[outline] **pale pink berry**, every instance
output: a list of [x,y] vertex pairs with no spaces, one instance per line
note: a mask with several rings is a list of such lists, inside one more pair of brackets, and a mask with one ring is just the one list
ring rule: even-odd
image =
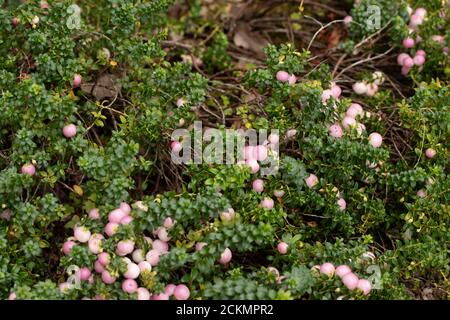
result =
[[361,82],[356,82],[352,87],[355,93],[359,95],[362,95],[366,93],[367,91],[367,85],[365,83]]
[[104,239],[103,235],[99,234],[93,234],[90,238],[88,242],[88,247],[91,252],[95,254],[97,254],[101,252],[102,248],[102,239]]
[[197,251],[199,251],[203,249],[203,247],[204,247],[208,244],[204,242],[198,242],[197,244],[196,242],[195,249]]
[[416,55],[420,55],[426,57],[426,52],[423,50],[418,50],[416,53]]
[[280,198],[284,196],[285,192],[286,191],[280,190],[274,190],[274,196],[278,198]]
[[416,28],[423,23],[423,18],[419,15],[416,13],[410,17],[410,22],[409,26],[414,29]]
[[295,137],[297,133],[297,130],[295,129],[289,129],[286,133],[286,137],[287,139],[291,139]]
[[415,65],[420,66],[424,65],[426,60],[424,56],[422,55],[416,55],[413,60],[413,61]]
[[285,242],[281,242],[279,243],[278,243],[277,247],[277,251],[281,254],[286,254],[288,251],[288,244]]
[[410,73],[411,67],[403,66],[401,70],[401,74],[404,76],[408,75],[409,71]]
[[332,124],[328,129],[330,136],[334,138],[338,138],[338,139],[342,137],[343,135],[343,131],[339,124]]
[[346,275],[352,272],[350,267],[346,265],[341,265],[337,267],[336,268],[335,273],[338,277],[342,278]]
[[266,147],[262,145],[259,145],[255,147],[255,159],[259,161],[263,161],[267,159],[268,155],[268,152],[267,147]]
[[72,249],[76,244],[74,241],[65,241],[63,245],[63,249],[62,249],[64,254],[68,255],[70,254]]
[[128,216],[128,215],[124,217],[120,220],[120,224],[124,225],[128,225],[129,224],[134,220],[132,216]]
[[28,164],[24,164],[21,169],[21,173],[24,174],[31,175],[31,176],[35,175],[36,171],[36,169],[34,165],[29,163]]
[[148,207],[145,205],[143,201],[138,201],[134,203],[135,207],[142,211],[146,212],[148,211]]
[[256,159],[255,146],[245,146],[243,150],[244,158],[245,160]]
[[249,159],[247,160],[246,161],[246,165],[251,168],[250,169],[253,174],[257,173],[259,171],[260,167],[256,159]]
[[274,203],[273,199],[267,197],[265,198],[261,201],[261,206],[266,209],[271,210],[274,208]]
[[64,283],[59,284],[59,288],[60,292],[64,294],[71,290],[73,287],[73,285],[67,282],[62,282]]
[[158,238],[162,241],[167,242],[171,239],[168,234],[167,228],[161,227],[159,229],[158,227],[157,234]]
[[410,68],[414,66],[414,62],[413,58],[409,57],[408,57],[403,60],[403,67],[408,68]]
[[176,103],[177,107],[181,107],[187,102],[182,98],[178,98],[180,99],[177,99]]
[[171,148],[172,152],[177,153],[179,153],[182,149],[183,148],[181,143],[178,141],[172,141],[171,144]]
[[121,202],[120,207],[119,206],[120,210],[121,210],[127,215],[129,215],[130,214],[132,209],[131,210],[131,206],[127,203],[125,202]]
[[352,103],[348,109],[347,108],[346,116],[349,117],[356,119],[357,116],[362,116],[363,114],[363,109],[361,105],[356,103]]
[[150,272],[152,269],[152,268],[151,264],[147,261],[142,261],[138,263],[139,269],[140,269],[140,273],[146,272]]
[[288,82],[289,80],[290,75],[285,71],[279,71],[276,73],[276,77],[278,81],[283,82]]
[[431,159],[432,158],[436,155],[436,150],[432,149],[433,148],[430,148],[426,149],[425,153],[426,157]]
[[279,139],[280,139],[278,134],[270,134],[268,138],[268,141],[273,145],[277,145],[279,143]]
[[64,125],[62,132],[63,130],[63,135],[67,138],[71,138],[75,136],[77,132],[77,127],[73,124],[69,124],[65,126]]
[[95,208],[89,211],[89,218],[92,220],[96,220],[100,219],[100,216],[99,209]]
[[9,296],[8,295],[8,300],[16,300],[17,296],[15,292],[11,292]]
[[372,83],[367,85],[367,90],[366,95],[370,97],[375,96],[379,89],[378,85],[374,84],[376,83]]
[[417,196],[421,198],[425,198],[426,197],[426,193],[423,189],[419,189],[421,190],[418,190],[416,194],[417,194]]
[[167,284],[165,288],[165,292],[168,296],[172,296],[174,293],[176,287],[178,287],[174,284]]
[[118,231],[119,225],[118,223],[110,222],[106,224],[105,229],[105,233],[110,237],[112,236]]
[[346,26],[347,24],[347,26],[351,24],[353,20],[352,16],[347,16],[345,17],[344,17],[343,21]]
[[47,9],[49,8],[49,4],[45,1],[40,1],[40,8],[43,9]]
[[74,236],[76,240],[82,243],[88,242],[91,236],[91,233],[86,227],[82,226],[78,226],[74,228]]
[[108,216],[108,221],[112,223],[120,223],[120,222],[126,215],[126,213],[119,208],[111,211]]
[[73,80],[73,87],[75,88],[79,87],[82,81],[82,79],[81,75],[77,74],[75,74]]
[[364,295],[368,295],[372,289],[371,284],[368,280],[364,279],[361,279],[358,281],[357,288],[362,291]]
[[232,253],[230,249],[228,248],[226,248],[222,253],[220,257],[219,262],[220,264],[225,265],[229,263],[231,261],[232,257]]
[[350,290],[352,290],[356,289],[359,281],[359,278],[353,273],[351,272],[346,274],[342,277],[342,281],[345,286]]
[[220,214],[220,218],[224,221],[230,221],[234,219],[235,215],[234,209],[233,211],[227,211],[223,212]]
[[105,270],[104,266],[101,264],[99,260],[96,260],[94,263],[94,268],[95,272],[100,273],[100,274],[104,272]]
[[380,147],[383,141],[383,140],[382,136],[378,133],[376,132],[374,132],[369,135],[369,143],[375,148],[376,148]]
[[307,185],[309,188],[313,188],[314,186],[318,184],[319,181],[316,175],[312,174],[310,174],[306,179],[305,177],[305,181]]
[[321,97],[322,97],[322,103],[326,104],[325,103],[332,97],[333,97],[333,93],[332,90],[328,89],[326,90],[324,90]]
[[160,240],[154,240],[152,244],[152,248],[155,250],[159,251],[162,254],[167,253],[169,249],[167,242]]
[[18,18],[14,17],[13,19],[12,17],[11,23],[13,26],[14,27],[15,27],[19,24],[20,20]]
[[334,98],[337,99],[341,96],[342,92],[342,90],[339,85],[338,87],[338,85],[335,85],[337,84],[331,86],[331,91]]
[[132,254],[132,258],[134,262],[138,263],[145,260],[145,258],[144,251],[141,249],[135,249]]
[[323,264],[320,267],[320,272],[330,277],[334,275],[335,269],[334,265],[328,262]]
[[439,35],[433,35],[432,38],[433,41],[443,44],[441,43],[444,43],[445,38],[443,36]]
[[412,48],[415,44],[415,43],[414,39],[410,38],[407,38],[403,40],[403,46],[407,49],[408,49]]
[[427,13],[427,10],[425,8],[421,7],[420,7],[416,9],[414,14],[417,15],[423,19],[423,17],[424,19]]
[[116,280],[116,278],[111,275],[107,270],[106,270],[102,272],[101,277],[103,282],[107,284],[111,284],[115,282]]
[[404,62],[406,58],[410,58],[410,56],[409,55],[405,53],[401,53],[397,58],[397,61],[398,65],[403,66],[404,64]]
[[257,179],[253,181],[252,186],[253,190],[258,193],[259,193],[263,192],[264,188],[264,183],[262,179]]
[[146,261],[150,263],[151,266],[155,266],[159,263],[160,257],[161,252],[155,249],[151,249],[146,255]]
[[140,269],[138,265],[134,263],[128,263],[126,272],[124,273],[124,277],[128,279],[137,279],[140,273]]
[[290,85],[294,85],[296,83],[297,79],[295,75],[291,74],[288,79],[288,84]]
[[182,284],[181,285],[177,285],[175,289],[173,294],[176,300],[188,300],[188,299],[190,295],[190,291],[188,287]]
[[172,218],[171,217],[167,217],[164,221],[163,225],[166,229],[170,229],[174,226],[174,222]]
[[168,295],[164,293],[161,293],[157,295],[153,294],[151,297],[151,300],[169,300],[169,296]]
[[366,129],[365,125],[361,123],[357,123],[356,129],[358,134],[361,135]]
[[130,294],[135,292],[137,290],[138,286],[135,280],[131,279],[127,279],[122,282],[122,290],[125,292]]
[[86,281],[90,278],[91,274],[91,272],[89,268],[85,267],[81,268],[80,271],[79,276],[81,281]]
[[137,300],[149,300],[151,295],[150,294],[148,290],[148,289],[141,287],[136,290],[137,294]]
[[98,255],[98,260],[101,265],[106,266],[110,263],[110,255],[108,253],[104,252],[103,252]]
[[337,201],[337,202],[340,211],[344,211],[346,208],[346,203],[345,199],[341,198]]
[[133,252],[134,248],[134,242],[131,240],[121,240],[117,245],[116,249],[116,253],[120,256],[125,256]]

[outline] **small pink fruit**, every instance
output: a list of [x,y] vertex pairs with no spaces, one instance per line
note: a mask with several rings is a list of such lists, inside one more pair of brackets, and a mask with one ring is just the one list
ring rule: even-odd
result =
[[139,263],[145,260],[145,258],[144,251],[141,249],[135,249],[132,254],[132,258],[134,262]]
[[294,85],[296,83],[297,79],[295,75],[291,74],[288,79],[288,84],[290,85]]
[[11,23],[13,26],[14,27],[15,27],[19,24],[20,20],[18,18],[14,17],[13,19],[12,17]]
[[369,143],[375,148],[377,148],[381,146],[383,139],[382,137],[379,133],[375,132],[374,132],[369,135]]
[[105,229],[105,233],[110,237],[114,235],[117,232],[119,225],[118,223],[110,222],[106,224]]
[[414,66],[414,62],[413,58],[409,57],[408,57],[403,60],[403,67],[410,68]]
[[73,124],[69,124],[65,126],[64,125],[62,132],[63,130],[63,135],[67,138],[71,138],[75,136],[77,132],[77,127]]
[[410,38],[407,38],[403,40],[403,46],[407,49],[408,49],[412,48],[415,44],[415,43],[414,39]]
[[105,270],[104,266],[101,264],[99,260],[96,260],[94,263],[94,268],[95,272],[100,273],[100,274],[104,272]]
[[115,209],[111,211],[108,216],[108,221],[114,223],[120,223],[120,222],[126,215],[126,213],[120,209]]
[[196,242],[195,249],[197,251],[199,251],[203,249],[203,247],[204,247],[208,244],[204,242],[198,242],[197,244]]
[[171,217],[167,217],[164,221],[163,226],[167,229],[169,229],[173,227],[174,226],[174,222]]
[[178,98],[180,99],[177,99],[176,103],[177,107],[181,107],[187,102],[182,98]]
[[28,164],[24,164],[21,169],[21,173],[23,174],[27,174],[32,176],[35,175],[36,171],[36,169],[34,165],[29,163]]
[[154,240],[152,244],[152,248],[155,250],[159,251],[162,254],[167,253],[169,249],[167,242],[160,240]]
[[151,300],[169,300],[169,296],[168,295],[164,293],[161,293],[157,295],[153,294],[151,297]]
[[88,242],[88,247],[91,252],[95,254],[97,254],[101,252],[102,248],[102,239],[104,239],[103,235],[99,234],[93,234],[90,238]]
[[332,96],[333,98],[333,94],[332,90],[328,89],[326,90],[324,90],[322,94],[322,103],[324,103],[325,104]]
[[259,145],[255,147],[255,159],[259,161],[263,161],[267,159],[268,155],[268,152],[267,147],[266,147],[262,145]]
[[181,285],[177,285],[175,289],[173,294],[176,300],[188,300],[188,299],[190,295],[190,291],[188,287],[182,284]]
[[140,269],[138,265],[134,263],[128,263],[126,272],[124,273],[124,277],[128,279],[134,279],[138,278],[140,273]]
[[64,254],[68,255],[70,254],[72,249],[76,244],[74,241],[66,241],[63,245],[63,249],[62,249]]
[[17,296],[15,292],[11,292],[9,296],[8,295],[8,300],[16,300]]
[[91,236],[91,233],[86,227],[82,226],[78,226],[74,228],[74,236],[76,240],[82,243],[88,242]]
[[426,57],[426,52],[423,50],[418,50],[416,53],[416,55],[420,55]]
[[404,76],[408,75],[409,71],[410,73],[411,67],[403,66],[401,70],[401,74]]
[[441,43],[444,43],[444,39],[445,40],[443,36],[439,35],[433,35],[432,38],[433,41],[443,44]]
[[245,146],[243,150],[244,160],[256,159],[255,146]]
[[416,55],[413,60],[414,64],[418,66],[420,66],[424,65],[426,60],[424,56],[420,55]]
[[371,284],[368,280],[364,279],[360,279],[357,284],[357,288],[362,291],[364,295],[368,295],[372,289]]
[[150,272],[152,269],[152,268],[151,264],[147,261],[142,261],[138,263],[139,269],[140,269],[140,273],[146,272]]
[[228,211],[223,212],[220,214],[220,218],[223,220],[221,221],[230,221],[234,219],[235,215],[235,214],[234,210],[230,210]]
[[250,167],[251,172],[254,174],[258,172],[260,168],[260,167],[256,159],[249,159],[245,161],[246,165]]
[[137,291],[138,296],[138,300],[150,300],[150,292],[145,288],[137,288],[136,293]]
[[348,109],[347,108],[346,116],[349,117],[356,119],[357,116],[362,116],[363,114],[363,109],[361,105],[356,103],[352,103]]
[[89,218],[92,220],[96,220],[100,219],[100,216],[99,209],[95,208],[89,211]]
[[86,281],[90,278],[91,274],[91,272],[89,268],[85,267],[84,267],[80,269],[80,274],[79,272],[80,280],[82,281]]
[[349,266],[345,265],[341,265],[336,268],[335,273],[338,277],[342,278],[346,275],[350,273],[351,273],[351,268]]
[[309,188],[313,188],[314,186],[318,184],[319,181],[316,175],[312,174],[310,174],[306,179],[305,177],[305,181],[307,185]]
[[361,82],[356,82],[352,87],[355,93],[359,95],[361,95],[366,94],[367,90],[367,87],[365,83]]
[[158,238],[162,241],[167,242],[171,239],[168,234],[168,233],[167,229],[163,227],[159,227],[157,233]]
[[134,220],[132,216],[128,216],[128,215],[124,217],[120,220],[120,224],[124,225],[128,225],[129,224]]
[[342,92],[342,89],[337,85],[335,84],[331,86],[331,91],[334,98],[337,99],[341,96]]
[[75,74],[73,80],[73,87],[75,88],[79,87],[82,81],[82,79],[81,75],[77,74]]
[[417,15],[423,19],[423,17],[424,19],[427,13],[427,10],[425,8],[421,7],[420,7],[416,9],[414,14]]
[[334,124],[330,126],[328,130],[331,137],[340,139],[343,135],[343,131],[339,124]]
[[436,150],[432,149],[433,148],[430,148],[426,149],[425,153],[426,157],[431,159],[432,158],[436,155]]
[[343,21],[346,26],[347,24],[347,26],[351,24],[353,20],[352,16],[347,16],[345,17],[344,17]]
[[49,4],[45,1],[40,1],[40,8],[46,10],[44,9],[48,9],[49,8]]
[[274,203],[273,199],[267,197],[265,198],[261,201],[261,206],[266,209],[271,210],[274,208]]
[[64,283],[59,284],[59,288],[60,292],[64,294],[71,290],[73,287],[70,283],[66,282],[62,282]]
[[137,294],[137,300],[149,300],[151,295],[150,294],[148,290],[148,289],[141,287],[136,290]]
[[160,257],[160,251],[153,249],[146,254],[146,261],[150,263],[151,266],[155,266],[159,263]]
[[425,198],[426,197],[426,193],[423,189],[419,189],[421,190],[418,190],[416,194],[417,194],[417,196],[421,198]]
[[415,14],[410,17],[410,22],[409,26],[414,29],[416,28],[423,23],[423,18],[419,15]]
[[409,55],[405,53],[401,53],[397,58],[397,61],[398,65],[402,66],[404,65],[404,61],[406,58],[410,58],[410,56]]
[[120,210],[121,210],[126,214],[124,215],[129,215],[131,213],[131,209],[132,210],[130,205],[129,204],[125,202],[121,202],[120,207],[119,206]]
[[346,203],[345,199],[341,198],[337,201],[337,203],[339,207],[340,211],[344,211],[346,208]]
[[352,290],[356,289],[359,281],[358,277],[354,274],[350,272],[343,276],[342,279],[343,284],[350,290]]
[[117,244],[116,253],[120,256],[125,256],[133,252],[134,248],[134,242],[131,240],[122,240]]
[[279,71],[276,73],[276,77],[278,81],[283,82],[288,82],[289,80],[290,75],[285,71]]
[[219,262],[220,264],[225,265],[229,263],[231,261],[232,257],[232,253],[230,249],[228,248],[226,248],[222,253],[220,257]]
[[116,280],[116,278],[111,275],[107,270],[106,270],[102,272],[101,277],[103,282],[107,284],[111,284],[115,282]]
[[277,250],[280,254],[284,254],[283,255],[287,253],[288,249],[288,244],[285,242],[280,242],[277,246]]
[[106,266],[110,263],[110,257],[108,253],[104,252],[103,252],[98,255],[98,260],[101,265]]
[[253,181],[252,186],[253,190],[258,193],[259,193],[263,192],[264,188],[264,183],[262,179],[257,179]]
[[172,296],[174,293],[176,287],[178,287],[174,284],[167,284],[165,288],[165,292],[168,296]]
[[335,268],[333,264],[327,262],[327,263],[322,264],[320,267],[320,272],[330,277],[334,275],[335,272]]
[[268,141],[273,145],[275,145],[279,143],[279,140],[280,138],[278,134],[270,134],[268,138]]
[[278,198],[280,198],[284,196],[285,192],[282,190],[274,190],[274,196]]
[[295,137],[297,133],[297,130],[295,129],[289,129],[286,133],[286,137],[287,139],[291,139]]
[[138,286],[135,280],[131,279],[127,279],[123,281],[122,286],[122,290],[125,292],[130,294],[135,292],[137,290]]
[[172,152],[177,153],[179,153],[182,149],[183,148],[181,143],[178,141],[172,141],[171,144],[171,148]]
[[370,97],[375,96],[378,91],[379,90],[378,85],[374,84],[376,83],[372,83],[367,85],[367,90],[366,95]]

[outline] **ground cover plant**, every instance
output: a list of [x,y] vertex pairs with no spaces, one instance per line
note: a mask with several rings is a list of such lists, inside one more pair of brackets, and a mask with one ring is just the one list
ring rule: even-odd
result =
[[[138,299],[142,300],[231,299],[448,299],[450,295],[450,199],[449,158],[450,118],[450,32],[450,1],[433,0],[285,1],[166,0],[140,1],[0,1],[0,299]],[[228,149],[215,149],[213,157],[176,164],[173,154],[196,155],[186,148],[208,133],[216,134],[215,142],[223,142],[229,132],[233,140],[250,131],[267,134],[253,145],[247,140],[230,148],[236,161],[220,163]]]

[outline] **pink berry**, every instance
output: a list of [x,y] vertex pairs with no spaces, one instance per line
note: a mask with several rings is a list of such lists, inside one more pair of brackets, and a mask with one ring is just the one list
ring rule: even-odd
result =
[[277,145],[279,143],[279,139],[280,139],[278,134],[270,134],[268,138],[268,141],[273,145]]
[[102,240],[104,239],[103,235],[99,234],[93,234],[90,238],[88,242],[88,247],[91,252],[95,254],[97,254],[101,252],[102,246]]
[[75,136],[77,132],[77,127],[73,124],[69,124],[63,127],[63,135],[67,138],[71,138]]
[[348,109],[347,108],[346,116],[349,117],[356,119],[357,116],[362,116],[363,114],[363,109],[361,105],[356,103],[352,103]]
[[332,124],[328,129],[330,136],[334,138],[341,138],[343,135],[343,131],[339,124]]
[[173,294],[176,300],[188,300],[188,299],[190,295],[190,291],[188,287],[182,284],[176,286]]
[[346,275],[350,273],[351,273],[351,268],[349,266],[345,265],[341,265],[336,268],[335,273],[338,277],[342,278]]
[[80,269],[80,274],[79,274],[81,282],[82,281],[86,281],[90,278],[91,274],[91,272],[89,268],[85,267],[84,267]]
[[127,293],[133,293],[137,290],[138,286],[135,280],[131,279],[127,279],[123,281],[122,286],[122,290]]
[[169,249],[167,242],[160,240],[154,240],[152,244],[152,248],[155,250],[159,251],[162,254],[167,253]]
[[379,90],[378,85],[374,84],[376,83],[372,83],[367,85],[367,90],[366,95],[370,97],[375,96],[378,91]]
[[309,188],[313,188],[314,186],[318,184],[319,181],[316,175],[312,174],[310,174],[306,179],[305,177],[305,181],[307,185]]
[[346,203],[345,199],[341,198],[337,201],[337,203],[339,207],[340,211],[344,211],[346,208]]
[[139,269],[140,269],[140,273],[146,272],[150,272],[152,269],[152,268],[151,264],[147,261],[142,261],[138,263]]
[[182,149],[183,148],[181,143],[178,141],[172,141],[171,144],[171,148],[172,152],[177,153],[179,153]]
[[433,35],[432,38],[433,41],[443,44],[441,43],[444,43],[445,38],[443,36],[439,35]]
[[120,224],[124,225],[128,225],[129,224],[134,220],[132,216],[127,216],[123,217],[120,221]]
[[352,16],[347,16],[345,17],[344,17],[343,21],[346,26],[347,24],[347,26],[352,23],[353,19]]
[[337,99],[341,96],[342,92],[342,90],[339,85],[334,85],[331,87],[331,91],[334,98]]
[[136,290],[137,294],[138,295],[137,300],[149,300],[151,295],[150,294],[148,290],[148,289],[141,287]]
[[345,286],[350,290],[352,290],[356,289],[358,284],[359,280],[357,276],[351,272],[346,274],[342,277],[342,281]]
[[296,76],[292,74],[293,75],[290,75],[288,79],[288,83],[289,85],[293,85],[295,84],[297,80]]
[[141,249],[135,249],[132,254],[132,258],[134,262],[138,263],[145,260],[144,251]]
[[11,292],[9,296],[8,295],[8,300],[16,300],[17,296],[15,292]]
[[160,240],[164,242],[168,242],[170,239],[167,229],[163,227],[159,227],[161,228],[158,228],[157,235]]
[[295,137],[297,133],[297,130],[295,129],[289,129],[286,133],[286,137],[287,139],[291,139]]
[[150,263],[151,266],[155,266],[159,263],[160,257],[160,251],[153,249],[146,254],[146,261]]
[[415,43],[414,39],[410,38],[407,38],[403,40],[403,46],[407,49],[408,49],[412,48],[415,44]]
[[261,206],[266,209],[271,210],[274,208],[274,203],[273,199],[267,197],[265,198],[261,201]]
[[99,209],[95,208],[89,211],[89,218],[92,220],[96,220],[100,219],[100,216]]
[[410,17],[410,22],[409,26],[414,29],[416,28],[423,23],[423,18],[420,16],[416,14],[415,14]]
[[426,57],[426,52],[423,50],[418,50],[416,53],[416,55],[420,55]]
[[259,193],[263,192],[264,188],[264,183],[262,179],[257,179],[253,181],[252,186],[253,190],[258,193]]
[[432,158],[436,155],[436,150],[432,149],[433,148],[430,148],[426,149],[425,153],[426,157],[431,159]]
[[105,233],[110,237],[114,235],[117,232],[119,225],[118,223],[110,222],[106,224],[105,229]]
[[417,194],[417,196],[421,198],[425,198],[426,197],[426,193],[423,189],[419,189],[421,190],[418,190],[416,194]]
[[125,240],[121,241],[117,244],[116,253],[120,256],[125,256],[133,252],[134,248],[134,242],[131,240]]
[[277,246],[277,250],[280,254],[284,254],[283,255],[287,253],[288,249],[288,244],[285,242],[280,242]]
[[208,244],[204,242],[198,242],[197,244],[196,242],[195,249],[197,251],[199,251],[203,249],[203,247],[204,247]]
[[244,157],[245,160],[256,159],[255,146],[245,146],[243,151]]
[[364,295],[368,295],[372,289],[371,284],[368,280],[364,279],[360,279],[357,284],[357,288],[362,291]]
[[413,60],[413,61],[415,65],[420,66],[424,65],[426,60],[424,56],[422,55],[416,55]]
[[137,279],[140,273],[140,269],[138,265],[134,263],[128,263],[126,272],[124,273],[124,277],[128,279]]
[[328,276],[332,277],[335,271],[335,268],[333,264],[327,262],[327,263],[322,264],[320,267],[320,272]]
[[176,287],[178,287],[174,284],[167,284],[165,288],[165,292],[168,296],[172,296],[174,293]]
[[422,19],[425,18],[426,14],[427,14],[427,10],[424,8],[422,7],[420,7],[416,9],[414,14],[422,18]]
[[403,66],[401,70],[401,74],[405,76],[410,72],[411,68],[412,67]]
[[358,82],[354,84],[352,88],[353,88],[354,92],[359,95],[365,94],[367,91],[367,87],[365,83],[361,82]]
[[374,132],[369,135],[369,143],[375,148],[377,148],[381,146],[383,139],[382,137],[379,133],[375,132]]
[[230,249],[228,248],[226,248],[222,253],[220,257],[219,262],[220,264],[225,265],[229,263],[231,261],[232,257],[232,253]]
[[262,145],[259,145],[255,147],[255,159],[259,161],[263,161],[267,159],[268,155],[268,151],[266,147]]
[[282,190],[274,190],[274,196],[278,198],[280,198],[284,196],[285,192]]
[[260,168],[260,167],[256,159],[248,159],[250,160],[246,160],[246,165],[250,167],[251,172],[254,174],[258,172]]
[[176,103],[177,107],[181,107],[187,102],[182,98],[178,98],[180,99],[177,99]]
[[333,94],[332,90],[328,89],[326,90],[324,90],[322,94],[322,103],[324,103],[325,104],[332,96],[333,98]]
[[131,213],[131,209],[132,210],[130,205],[129,204],[125,202],[121,202],[120,207],[119,206],[120,210],[121,210],[126,214],[124,215],[129,215]]
[[43,9],[47,9],[49,8],[49,4],[45,1],[40,1],[40,8]]
[[173,227],[174,226],[174,222],[172,218],[171,217],[167,217],[164,221],[163,226],[167,229],[169,229]]
[[106,266],[110,263],[110,257],[108,253],[104,252],[103,252],[98,255],[98,260],[101,265]]
[[409,55],[405,53],[401,53],[397,58],[397,61],[398,65],[402,66],[404,65],[404,61],[406,58],[410,58],[410,56]]
[[234,219],[235,215],[235,213],[234,212],[226,211],[227,212],[223,212],[220,214],[220,218],[224,221],[230,221]]
[[161,293],[157,295],[153,294],[151,297],[151,300],[169,300],[169,296],[168,295],[164,293]]
[[108,217],[108,221],[114,223],[120,223],[121,219],[125,217],[126,215],[126,213],[120,209],[115,209],[109,213]]
[[79,87],[82,81],[82,79],[81,75],[77,74],[75,74],[73,80],[73,87],[75,88]]
[[94,269],[97,273],[101,273],[100,274],[104,272],[105,270],[104,266],[101,264],[99,260],[96,260],[94,263]]
[[18,18],[14,17],[13,19],[12,17],[11,23],[13,26],[14,27],[15,27],[19,24],[20,20]]
[[106,270],[102,272],[101,277],[103,282],[107,284],[111,284],[115,282],[116,280],[116,278],[111,275],[107,270]]
[[76,244],[74,241],[66,241],[63,245],[63,249],[62,249],[64,254],[68,255],[70,254],[72,249]]
[[290,75],[285,71],[279,71],[276,73],[276,77],[278,81],[283,82],[288,82],[289,80]]
[[32,176],[35,175],[36,171],[36,169],[34,165],[29,163],[28,164],[24,164],[21,169],[21,173],[23,174],[27,174]]
[[88,242],[91,236],[91,233],[86,227],[82,226],[78,226],[74,228],[74,236],[76,240],[82,243]]

